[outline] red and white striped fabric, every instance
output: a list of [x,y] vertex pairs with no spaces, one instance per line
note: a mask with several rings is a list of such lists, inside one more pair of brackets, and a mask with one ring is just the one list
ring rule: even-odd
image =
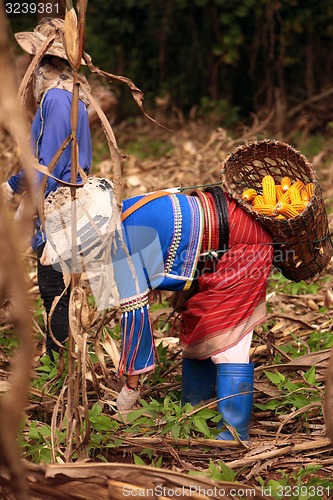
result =
[[229,250],[221,257],[216,266],[215,272],[201,275],[198,279],[199,291],[184,304],[186,308],[183,314],[184,330],[181,336],[181,344],[184,357],[196,359],[204,359],[224,351],[234,346],[257,325],[263,322],[266,316],[266,282],[272,266],[273,252],[272,238],[262,226],[233,200],[227,196],[229,221]]

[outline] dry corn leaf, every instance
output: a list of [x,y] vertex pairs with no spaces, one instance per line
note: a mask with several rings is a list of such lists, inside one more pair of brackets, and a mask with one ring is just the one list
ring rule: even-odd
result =
[[110,357],[115,368],[119,367],[120,355],[120,351],[115,341],[110,335],[106,334],[105,335],[105,339],[101,344],[102,346]]
[[324,297],[324,303],[325,307],[329,308],[333,306],[333,291],[332,287],[328,287],[325,292]]
[[70,8],[72,9],[66,11],[64,26],[65,48],[68,59],[72,67],[76,67],[77,63],[79,54],[78,55],[79,44],[77,22],[77,16],[74,8]]
[[319,311],[319,307],[316,302],[312,299],[308,299],[307,303],[309,308],[314,311]]

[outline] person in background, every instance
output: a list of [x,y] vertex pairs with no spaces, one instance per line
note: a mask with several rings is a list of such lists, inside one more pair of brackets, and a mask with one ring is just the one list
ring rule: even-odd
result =
[[[15,37],[22,49],[33,57],[42,45],[53,32],[56,36],[54,41],[35,69],[33,79],[33,92],[38,108],[33,120],[31,131],[31,145],[39,164],[47,167],[58,150],[71,132],[71,124],[70,119],[73,81],[71,71],[63,44],[64,20],[57,18],[43,18],[32,32],[17,33]],[[35,231],[32,241],[32,248],[37,251],[38,265],[38,284],[43,302],[47,315],[47,328],[46,353],[53,358],[53,351],[59,352],[59,345],[55,343],[50,333],[49,325],[50,313],[55,297],[62,296],[51,316],[51,327],[53,335],[59,343],[63,343],[68,337],[68,315],[69,293],[62,294],[65,288],[62,273],[49,266],[41,265],[40,260],[45,244],[45,235],[39,218],[37,218]],[[85,96],[84,89],[89,88],[85,75],[79,74],[80,96],[78,114],[77,139],[79,151],[79,164],[87,175],[91,167],[92,157],[92,149],[87,107],[88,101]],[[66,182],[70,182],[71,174],[71,143],[69,143],[58,160],[52,173],[54,177]],[[17,193],[22,194],[25,189],[24,171],[17,173],[1,186],[9,200]],[[54,179],[49,177],[47,181],[45,196],[59,187],[59,183]],[[43,174],[36,173],[36,197]],[[82,179],[78,176],[77,183]]]

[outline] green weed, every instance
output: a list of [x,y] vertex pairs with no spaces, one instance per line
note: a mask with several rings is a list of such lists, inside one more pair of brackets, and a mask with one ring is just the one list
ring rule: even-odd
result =
[[237,477],[237,473],[232,469],[226,465],[223,461],[219,460],[215,464],[211,458],[210,460],[208,470],[204,471],[189,471],[189,475],[195,476],[204,475],[209,477],[216,481],[224,481],[231,482],[235,481]]
[[199,117],[209,118],[211,120],[215,121],[219,121],[223,120],[225,126],[228,127],[235,125],[239,121],[240,113],[240,108],[237,106],[231,106],[226,100],[222,99],[217,100],[213,100],[206,96],[201,98],[197,115]]
[[174,361],[170,356],[168,346],[164,346],[162,342],[156,347],[157,357],[159,361],[156,366],[155,370],[149,374],[148,378],[148,382],[149,386],[155,387],[160,384],[166,383],[168,380],[165,374],[169,374],[169,369]]
[[320,391],[318,390],[319,384],[316,380],[316,373],[314,365],[304,375],[305,382],[295,382],[278,371],[271,372],[266,370],[264,372],[266,376],[270,381],[280,392],[280,397],[272,399],[266,403],[262,404],[258,403],[255,406],[263,410],[273,410],[278,414],[282,414],[291,409],[300,409],[314,402],[320,402],[322,398]]
[[[29,459],[35,463],[52,463],[51,431],[51,427],[49,425],[33,420],[27,423],[27,429],[19,437],[18,442],[22,450],[23,458]],[[60,444],[64,444],[66,439],[66,431],[58,431],[58,437]]]
[[[133,454],[134,463],[137,465],[149,465],[155,467],[162,467],[163,463],[163,455],[158,456],[155,451],[150,448],[145,448],[140,454],[140,456]],[[148,461],[144,461],[141,457],[146,457],[149,459],[149,463],[146,462]]]
[[[121,424],[111,417],[103,414],[101,405],[96,402],[89,411],[90,437],[88,449],[90,458],[94,458],[105,459],[105,450],[121,446],[122,440],[116,437],[116,433],[119,429]],[[23,456],[31,460],[35,463],[51,463],[52,459],[51,434],[51,426],[32,419],[26,423],[26,427],[21,433],[18,440]],[[58,446],[57,456],[61,456],[61,448],[66,446],[66,431],[58,428],[56,429]],[[103,449],[103,455],[100,453]],[[74,459],[78,456],[74,455]]]
[[9,358],[13,355],[19,344],[15,333],[13,329],[9,329],[7,330],[2,330],[0,333],[0,342],[1,348]]
[[310,465],[305,468],[301,467],[300,470],[291,474],[287,474],[283,471],[276,471],[281,474],[281,479],[275,480],[272,479],[266,482],[264,480],[260,475],[257,479],[262,488],[263,496],[271,496],[276,499],[283,499],[287,498],[291,500],[320,500],[332,498],[333,483],[329,478],[325,479],[318,477],[318,473],[322,469],[322,465]]
[[60,355],[56,352],[54,352],[54,361],[47,355],[42,356],[40,359],[40,365],[35,368],[36,373],[37,372],[38,376],[33,379],[32,383],[32,387],[42,391],[47,387],[47,392],[51,394],[57,394],[61,388],[64,382],[64,380],[67,374],[67,368],[68,364],[66,359],[64,365],[64,369],[63,373],[59,374],[58,373],[57,363]]
[[[142,408],[130,412],[127,416],[127,422],[132,425],[126,431],[134,434],[143,433],[150,435],[170,436],[175,439],[194,437],[202,437],[210,439],[214,439],[218,432],[216,429],[216,423],[220,420],[221,416],[219,412],[206,408],[197,411],[193,411],[193,407],[188,402],[182,407],[179,401],[172,400],[170,396],[166,396],[161,404],[154,398],[148,403],[141,399]],[[215,423],[214,429],[209,427],[208,421]]]
[[269,281],[269,291],[279,291],[277,292],[293,295],[317,294],[321,287],[320,282],[313,283],[307,284],[304,280],[297,283],[292,282],[284,277],[282,274],[275,272],[277,273],[272,274]]
[[[305,341],[296,335],[292,333],[291,336],[294,340],[293,344],[289,343],[284,345],[279,345],[279,349],[285,353],[293,359],[310,353],[331,348],[333,345],[333,337],[331,332],[329,331],[320,332],[316,330],[314,330]],[[283,363],[285,358],[283,358],[282,354],[278,352],[274,357],[274,363],[277,364]]]
[[117,438],[115,434],[120,429],[120,424],[115,420],[107,415],[102,414],[102,408],[99,403],[95,403],[89,411],[90,432],[91,431],[88,449],[90,457],[102,458],[102,454],[97,455],[97,453],[115,447],[121,446],[122,442],[121,439]]

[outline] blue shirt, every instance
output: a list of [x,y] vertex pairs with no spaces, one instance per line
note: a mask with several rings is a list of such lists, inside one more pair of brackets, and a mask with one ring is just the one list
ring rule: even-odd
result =
[[[130,215],[122,224],[124,238],[136,272],[141,294],[149,288],[174,291],[186,288],[191,284],[196,270],[200,251],[203,231],[203,220],[202,209],[198,198],[181,194],[171,194],[151,201]],[[115,271],[115,276],[121,300],[131,297],[136,295],[135,282],[120,245],[118,245],[118,251],[113,260]],[[123,201],[123,212],[143,197],[138,196]]]
[[[72,97],[72,93],[62,89],[55,88],[47,91],[44,95],[34,118],[31,131],[31,137],[32,149],[40,165],[48,166],[57,151],[71,132],[70,115]],[[77,138],[79,150],[79,163],[82,169],[88,174],[90,169],[92,158],[92,150],[87,108],[83,102],[79,100],[79,107],[77,133]],[[52,175],[66,182],[70,182],[71,170],[71,141],[62,154],[54,168]],[[13,190],[18,193],[22,193],[25,189],[24,182],[24,171],[20,171],[17,175],[12,176],[8,181]],[[40,221],[38,217],[37,221],[36,232],[33,238],[32,247],[35,249],[46,241],[42,230]],[[55,191],[59,187],[59,183],[52,178],[48,178],[45,198],[51,191]],[[37,186],[38,188],[44,175],[36,171]],[[78,182],[80,182],[80,176],[78,176]]]

